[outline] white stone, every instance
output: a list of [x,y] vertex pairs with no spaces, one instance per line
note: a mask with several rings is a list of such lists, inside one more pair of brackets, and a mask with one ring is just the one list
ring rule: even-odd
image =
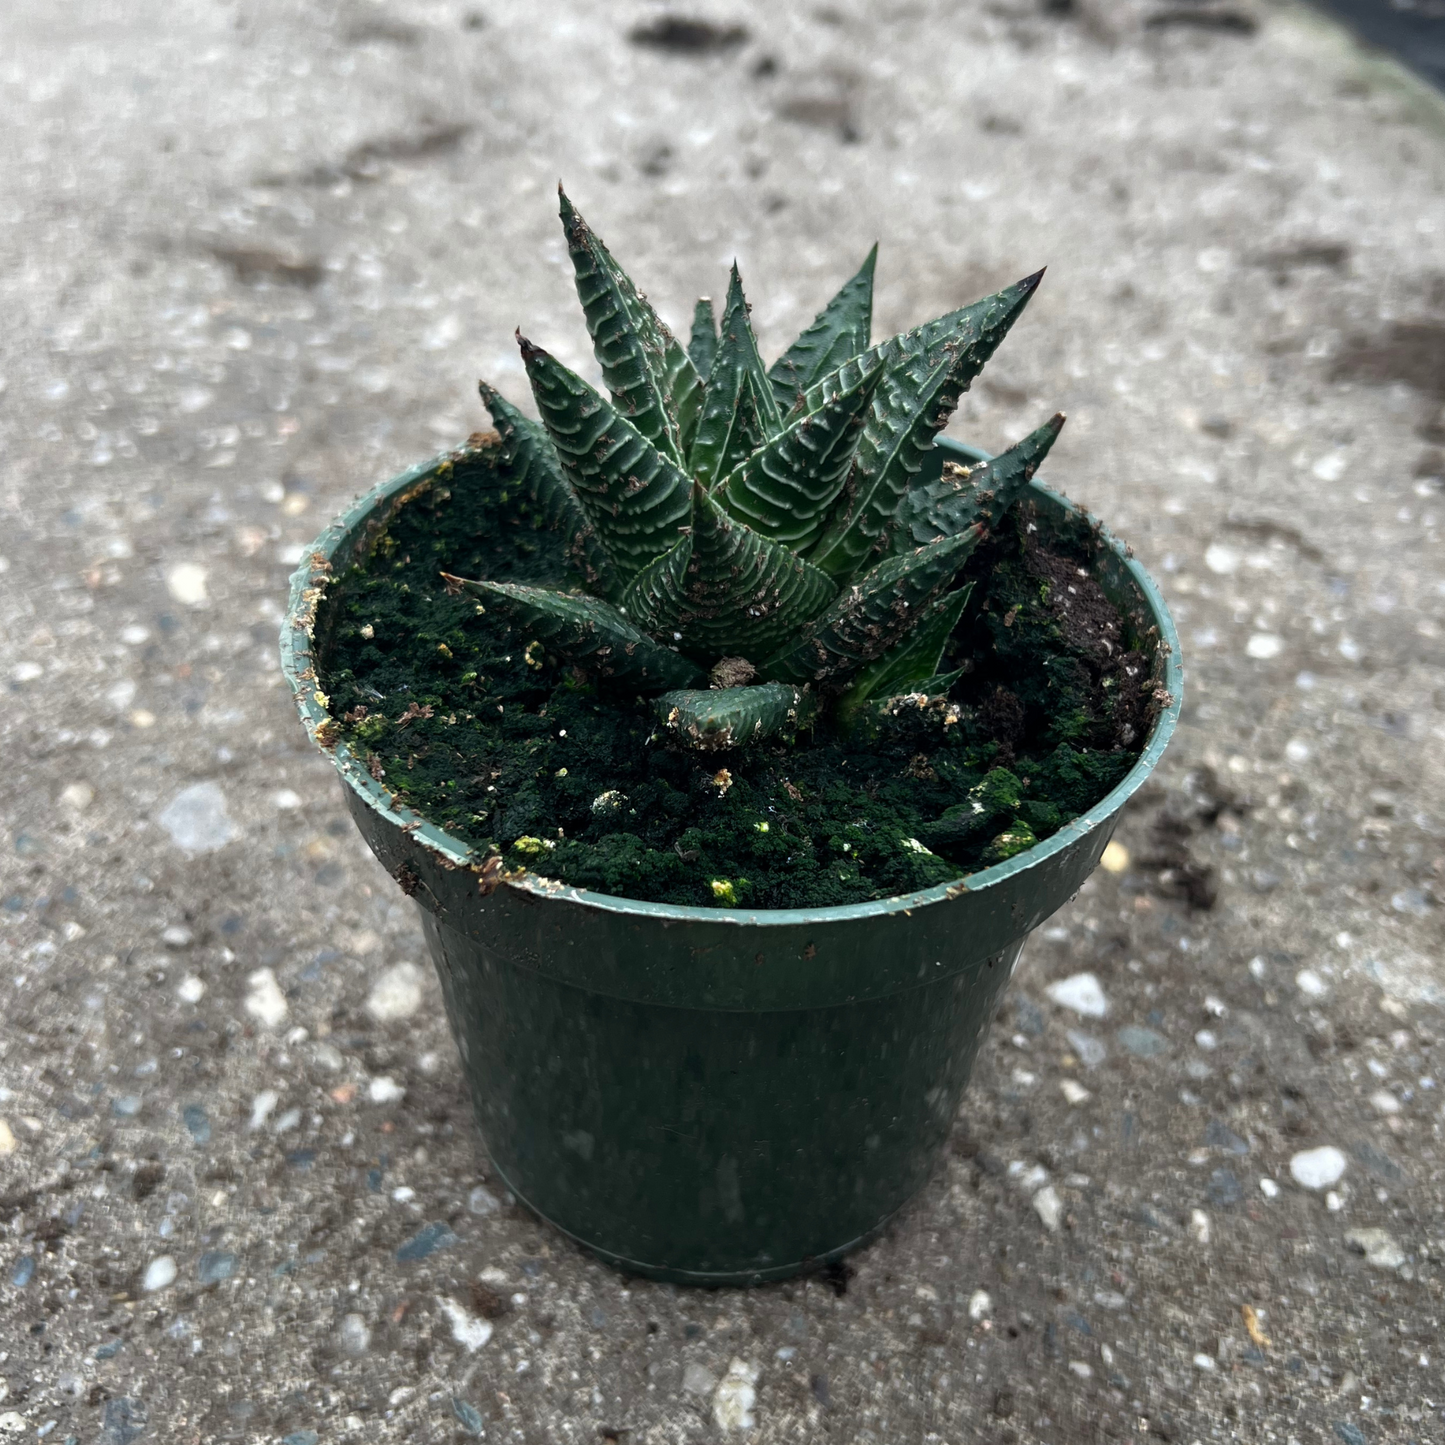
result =
[[177,1277],[177,1267],[175,1259],[167,1254],[156,1258],[149,1263],[142,1278],[142,1288],[149,1293],[168,1287]]
[[1094,1373],[1092,1367],[1086,1362],[1078,1360],[1070,1360],[1068,1367],[1072,1373],[1083,1379],[1090,1379]]
[[349,1355],[358,1356],[365,1353],[370,1344],[371,1332],[365,1320],[360,1314],[350,1313],[343,1318],[340,1329],[340,1338],[342,1347]]
[[1307,996],[1313,998],[1319,998],[1328,992],[1328,986],[1321,976],[1312,970],[1307,968],[1299,971],[1295,977],[1295,982],[1298,989]]
[[422,970],[413,962],[400,962],[386,969],[379,975],[368,996],[365,1006],[368,1013],[379,1022],[389,1022],[408,1018],[417,1012],[423,1001],[423,984],[425,976]]
[[119,636],[122,643],[129,646],[138,646],[143,644],[150,638],[150,632],[148,628],[139,624],[129,624],[121,629]]
[[1111,840],[1104,850],[1099,862],[1106,872],[1113,874],[1121,874],[1127,871],[1131,860],[1128,850],[1116,840]]
[[90,806],[94,799],[94,789],[87,783],[80,781],[68,784],[59,795],[59,800],[62,805],[74,811],[82,811]]
[[1283,639],[1277,635],[1268,633],[1253,633],[1246,643],[1246,653],[1251,659],[1266,660],[1279,656],[1284,646]]
[[1314,463],[1311,469],[1313,476],[1321,481],[1330,482],[1338,481],[1344,474],[1347,464],[1344,452],[1337,450],[1323,456]]
[[1218,575],[1230,575],[1237,571],[1241,563],[1241,555],[1236,549],[1221,543],[1213,543],[1206,550],[1204,559],[1206,567],[1212,572]]
[[683,1374],[682,1387],[685,1393],[701,1397],[710,1397],[718,1384],[716,1376],[701,1363],[693,1360],[686,1367]]
[[43,675],[43,666],[37,662],[31,661],[25,661],[16,665],[12,671],[11,676],[16,683],[26,683],[37,679]]
[[120,679],[105,690],[103,697],[108,706],[116,712],[122,712],[129,708],[137,693],[137,684],[132,679]]
[[1406,1255],[1397,1240],[1385,1230],[1378,1228],[1361,1228],[1347,1231],[1345,1235],[1346,1242],[1364,1255],[1368,1265],[1387,1270],[1398,1270],[1406,1261]]
[[380,1104],[396,1102],[404,1097],[405,1089],[388,1076],[379,1076],[370,1080],[367,1089],[368,1097],[371,1102]]
[[277,1134],[289,1132],[300,1126],[302,1115],[300,1107],[293,1107],[278,1117],[273,1127],[273,1131]]
[[162,941],[169,947],[179,949],[189,946],[193,941],[194,935],[190,928],[181,924],[172,924],[163,929],[161,935]]
[[402,1185],[392,1190],[391,1195],[393,1202],[400,1203],[408,1203],[413,1201],[416,1196],[415,1190],[409,1186]]
[[1302,764],[1308,761],[1312,755],[1312,750],[1310,744],[1302,739],[1294,738],[1287,743],[1285,749],[1285,755],[1288,761],[1295,764]]
[[437,1302],[449,1319],[453,1339],[465,1348],[468,1353],[474,1353],[489,1342],[494,1332],[491,1322],[474,1316],[458,1303],[446,1297],[438,1297]]
[[1197,1031],[1193,1039],[1200,1050],[1211,1051],[1218,1047],[1218,1037],[1210,1030],[1205,1029]]
[[992,1312],[992,1301],[990,1295],[985,1291],[980,1289],[973,1292],[968,1303],[968,1314],[971,1321],[978,1322],[988,1318]]
[[1337,1213],[1342,1211],[1344,1206],[1343,1200],[1339,1193],[1332,1191],[1328,1191],[1325,1196],[1325,1204],[1328,1211],[1332,1213]]
[[0,1415],[0,1431],[9,1434],[19,1434],[28,1432],[29,1422],[19,1413],[15,1411],[7,1411]]
[[1045,1227],[1052,1232],[1057,1232],[1060,1227],[1063,1210],[1062,1202],[1052,1185],[1047,1185],[1036,1192],[1032,1199],[1033,1206]]
[[1271,1199],[1277,1198],[1280,1192],[1278,1184],[1272,1179],[1267,1177],[1261,1177],[1259,1181],[1259,1188],[1266,1198]]
[[1216,1362],[1213,1357],[1201,1352],[1194,1355],[1193,1362],[1196,1368],[1206,1372],[1213,1372],[1216,1367]]
[[273,1090],[263,1090],[253,1097],[249,1128],[254,1131],[262,1128],[279,1101],[279,1094]]
[[240,836],[240,830],[228,816],[225,797],[219,785],[211,780],[189,786],[176,794],[158,816],[156,821],[169,833],[173,845],[194,856],[218,850]]
[[1057,1005],[1070,1009],[1083,1017],[1103,1018],[1108,1010],[1108,1003],[1097,977],[1091,971],[1074,975],[1048,985],[1044,991],[1048,998]]
[[14,1152],[17,1146],[15,1137],[10,1125],[7,1120],[0,1118],[0,1157],[8,1156]]
[[484,1185],[477,1185],[470,1192],[468,1198],[468,1208],[471,1213],[478,1216],[485,1216],[498,1211],[501,1207],[500,1201]]
[[272,805],[279,810],[286,811],[299,809],[302,805],[302,800],[299,794],[290,789],[279,789],[271,795]]
[[1067,1102],[1071,1105],[1078,1105],[1083,1103],[1091,1097],[1091,1092],[1072,1079],[1067,1078],[1060,1081],[1060,1088]]
[[1401,1104],[1399,1100],[1393,1093],[1386,1089],[1382,1089],[1372,1094],[1369,1101],[1376,1111],[1383,1115],[1392,1115],[1400,1112]]
[[206,985],[202,980],[194,975],[187,975],[181,982],[177,989],[177,996],[184,1002],[194,1004],[199,1002],[206,992]]
[[270,967],[253,971],[248,978],[249,991],[244,1001],[244,1009],[267,1027],[278,1028],[288,1016],[289,1006]]
[[1318,1148],[1297,1153],[1290,1159],[1290,1174],[1297,1183],[1306,1189],[1317,1190],[1329,1188],[1341,1179],[1347,1169],[1347,1160],[1342,1151],[1333,1146],[1322,1146]]
[[189,606],[197,606],[208,601],[207,582],[207,569],[200,564],[192,562],[174,563],[166,569],[165,578],[167,588],[171,596],[179,603]]
[[1195,1208],[1191,1213],[1189,1228],[1190,1234],[1197,1244],[1208,1245],[1211,1239],[1211,1226],[1209,1216],[1203,1211]]
[[755,1418],[752,1412],[756,1401],[755,1387],[760,1372],[756,1366],[735,1358],[730,1363],[727,1373],[718,1384],[713,1396],[713,1418],[720,1429],[734,1431],[752,1430],[755,1426]]

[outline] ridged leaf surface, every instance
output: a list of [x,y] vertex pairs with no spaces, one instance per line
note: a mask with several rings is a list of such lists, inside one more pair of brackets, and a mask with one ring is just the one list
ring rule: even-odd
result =
[[646,568],[629,586],[620,605],[638,627],[677,643],[686,653],[711,661],[726,654],[754,659],[769,654],[825,609],[836,593],[835,584],[788,549],[773,542],[728,516],[697,482],[692,493],[691,531],[673,549]]
[[839,291],[814,321],[772,366],[768,372],[780,412],[785,416],[809,388],[869,347],[875,266],[878,249],[876,243],[858,272]]
[[678,467],[652,446],[606,398],[544,351],[519,336],[521,350],[541,417],[565,474],[623,584],[676,543],[679,527],[687,524],[690,511],[690,482]]
[[1049,422],[988,462],[962,467],[945,467],[940,478],[909,491],[898,510],[891,536],[891,550],[896,554],[962,531],[977,522],[992,529],[1023,493],[1061,431],[1065,418],[1058,413]]
[[677,464],[686,458],[684,434],[694,428],[701,397],[701,383],[686,353],[559,187],[560,211],[575,275],[576,288],[603,377],[618,408],[646,440]]
[[787,684],[773,683],[721,689],[685,690],[670,692],[657,699],[656,708],[665,728],[690,747],[702,751],[716,751],[743,746],[808,725],[818,708],[811,692]]
[[688,348],[688,352],[697,373],[705,384],[709,376],[718,345],[717,324],[714,316],[711,298],[699,298],[695,305]]
[[519,629],[562,660],[598,675],[649,691],[690,686],[702,681],[702,672],[691,662],[642,633],[617,609],[597,598],[522,585],[462,579],[443,574],[451,584],[458,585],[481,600],[484,606],[507,615]]
[[765,536],[803,554],[822,532],[826,517],[844,485],[862,429],[862,419],[881,373],[882,361],[877,358],[870,368],[860,368],[847,387],[833,392],[815,411],[795,416],[778,435],[751,454],[718,483],[713,495],[731,515]]
[[501,439],[503,464],[513,479],[534,502],[547,526],[566,537],[565,550],[571,568],[590,590],[606,597],[613,591],[615,572],[595,529],[563,472],[554,447],[544,428],[527,417],[485,382],[479,382],[479,391]]
[[947,538],[884,562],[846,589],[798,642],[762,664],[759,671],[767,678],[791,681],[844,681],[900,643],[921,622],[921,615],[938,594],[948,587],[983,533],[979,527],[955,537]]
[[[691,474],[709,486],[726,474],[747,451],[781,429],[781,421],[771,385],[762,366],[736,264],[732,269],[717,348],[706,385],[697,432],[688,459]],[[747,436],[750,415],[756,439]],[[750,405],[745,389],[750,381],[752,394]]]
[[[850,577],[878,548],[936,433],[945,426],[959,398],[1005,336],[1038,285],[1042,271],[988,298],[881,344],[885,370],[878,385],[846,488],[827,530],[809,557],[815,564],[835,577]],[[813,410],[822,396],[805,398],[805,410]],[[843,372],[861,364],[861,360],[844,364]]]

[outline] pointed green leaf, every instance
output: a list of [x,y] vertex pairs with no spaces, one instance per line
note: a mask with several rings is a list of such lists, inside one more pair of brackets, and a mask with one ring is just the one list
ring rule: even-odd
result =
[[760,665],[760,673],[767,678],[792,681],[844,681],[897,646],[927,617],[929,604],[948,587],[982,535],[982,528],[974,528],[958,536],[946,538],[900,557],[888,559],[847,588],[797,643]]
[[859,271],[845,284],[813,322],[768,371],[780,412],[786,415],[800,395],[849,360],[869,349],[875,264],[878,250],[876,242]]
[[744,746],[780,734],[789,734],[809,724],[816,715],[817,705],[813,695],[805,689],[779,682],[722,689],[684,690],[670,692],[657,699],[656,708],[665,728],[687,746],[700,751],[717,751]]
[[762,534],[802,554],[818,539],[832,506],[844,485],[862,429],[862,419],[882,371],[882,360],[876,357],[870,367],[860,368],[846,389],[835,391],[814,411],[794,417],[782,432],[753,453],[719,483],[713,494],[729,513]]
[[444,578],[482,600],[484,606],[506,614],[515,625],[562,660],[592,674],[651,691],[661,688],[685,687],[702,681],[703,674],[694,664],[637,630],[619,610],[596,598],[523,585],[463,579],[444,574]]
[[687,355],[559,187],[560,211],[575,274],[576,287],[604,380],[618,408],[646,440],[677,464],[685,460],[680,410],[696,409],[698,402],[693,395],[702,385]]
[[479,382],[479,391],[501,439],[503,464],[537,507],[545,524],[566,536],[565,550],[571,568],[590,590],[607,596],[613,589],[613,568],[597,533],[563,471],[553,445],[544,428],[527,417],[485,382]]
[[688,349],[689,355],[700,378],[706,384],[718,346],[717,326],[711,298],[699,298],[695,306]]
[[771,385],[765,375],[752,328],[738,270],[733,264],[718,345],[709,374],[696,435],[688,459],[691,474],[709,486],[731,469],[740,450],[737,433],[748,408],[742,399],[746,379],[752,381],[753,402],[760,427],[759,441],[778,432],[781,422]]
[[693,486],[691,531],[669,552],[645,569],[629,586],[620,604],[637,625],[657,635],[673,637],[684,651],[710,661],[725,654],[753,658],[766,655],[823,611],[837,591],[832,581],[791,552],[729,517],[698,482]]
[[[1040,283],[1041,272],[977,303],[882,344],[885,366],[847,485],[827,530],[809,558],[834,577],[850,577],[878,547],[937,432],[945,426],[960,396],[995,350]],[[806,410],[814,409],[812,393],[804,400]]]
[[1065,417],[1061,413],[993,460],[968,466],[945,462],[940,478],[910,490],[899,509],[891,535],[891,550],[896,554],[961,531],[977,522],[992,529],[1023,493],[1062,429]]
[[674,544],[690,513],[690,482],[678,468],[649,443],[616,408],[580,377],[519,335],[519,343],[541,417],[566,475],[613,565],[619,583],[623,585]]
[[688,353],[676,339],[664,328],[666,349],[665,354],[666,383],[669,401],[678,422],[679,459],[685,459],[689,454],[701,416],[705,386]]
[[[861,670],[835,706],[839,721],[846,727],[849,719],[862,705],[873,699],[888,696],[940,681],[938,670],[944,649],[968,602],[973,587],[971,583],[929,604],[911,637]],[[961,673],[951,674],[954,681]]]

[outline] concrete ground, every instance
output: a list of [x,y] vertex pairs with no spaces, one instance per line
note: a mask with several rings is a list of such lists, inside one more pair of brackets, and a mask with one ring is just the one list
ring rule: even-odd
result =
[[[0,15],[0,516],[5,837],[0,892],[0,1432],[61,1442],[430,1440],[677,1442],[1361,1442],[1445,1440],[1445,957],[1445,110],[1436,96],[1306,13],[1230,0],[853,0],[798,7],[715,0],[712,32],[628,32],[660,13],[628,4],[501,0],[53,0]],[[300,546],[353,494],[476,427],[479,373],[523,396],[514,325],[579,365],[587,357],[551,196],[556,177],[672,318],[741,260],[766,348],[779,349],[879,238],[879,330],[932,315],[1048,263],[1047,283],[953,427],[996,446],[1063,408],[1072,418],[1046,479],[1110,519],[1161,581],[1181,626],[1189,680],[1183,723],[1156,785],[1129,810],[1111,864],[1030,942],[941,1167],[921,1197],[842,1279],[709,1294],[627,1281],[524,1214],[488,1175],[412,907],[361,845],[280,684],[274,637]]]

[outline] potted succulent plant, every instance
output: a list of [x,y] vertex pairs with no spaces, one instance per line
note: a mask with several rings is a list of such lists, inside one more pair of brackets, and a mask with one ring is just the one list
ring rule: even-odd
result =
[[878,345],[870,343],[874,254],[772,368],[762,365],[735,267],[719,327],[703,300],[684,348],[563,195],[562,215],[580,298],[609,395],[518,335],[540,424],[482,384],[495,429],[374,489],[322,534],[294,576],[282,656],[305,726],[337,765],[352,814],[376,855],[418,904],[485,1139],[497,1170],[518,1198],[603,1257],[638,1272],[691,1283],[755,1283],[826,1263],[871,1237],[924,1182],[955,1117],[976,1051],[1025,939],[1095,868],[1122,806],[1159,760],[1180,708],[1177,640],[1162,601],[1144,572],[1101,526],[1032,479],[1063,425],[1059,416],[994,458],[936,435],[1037,287],[1042,273]]

